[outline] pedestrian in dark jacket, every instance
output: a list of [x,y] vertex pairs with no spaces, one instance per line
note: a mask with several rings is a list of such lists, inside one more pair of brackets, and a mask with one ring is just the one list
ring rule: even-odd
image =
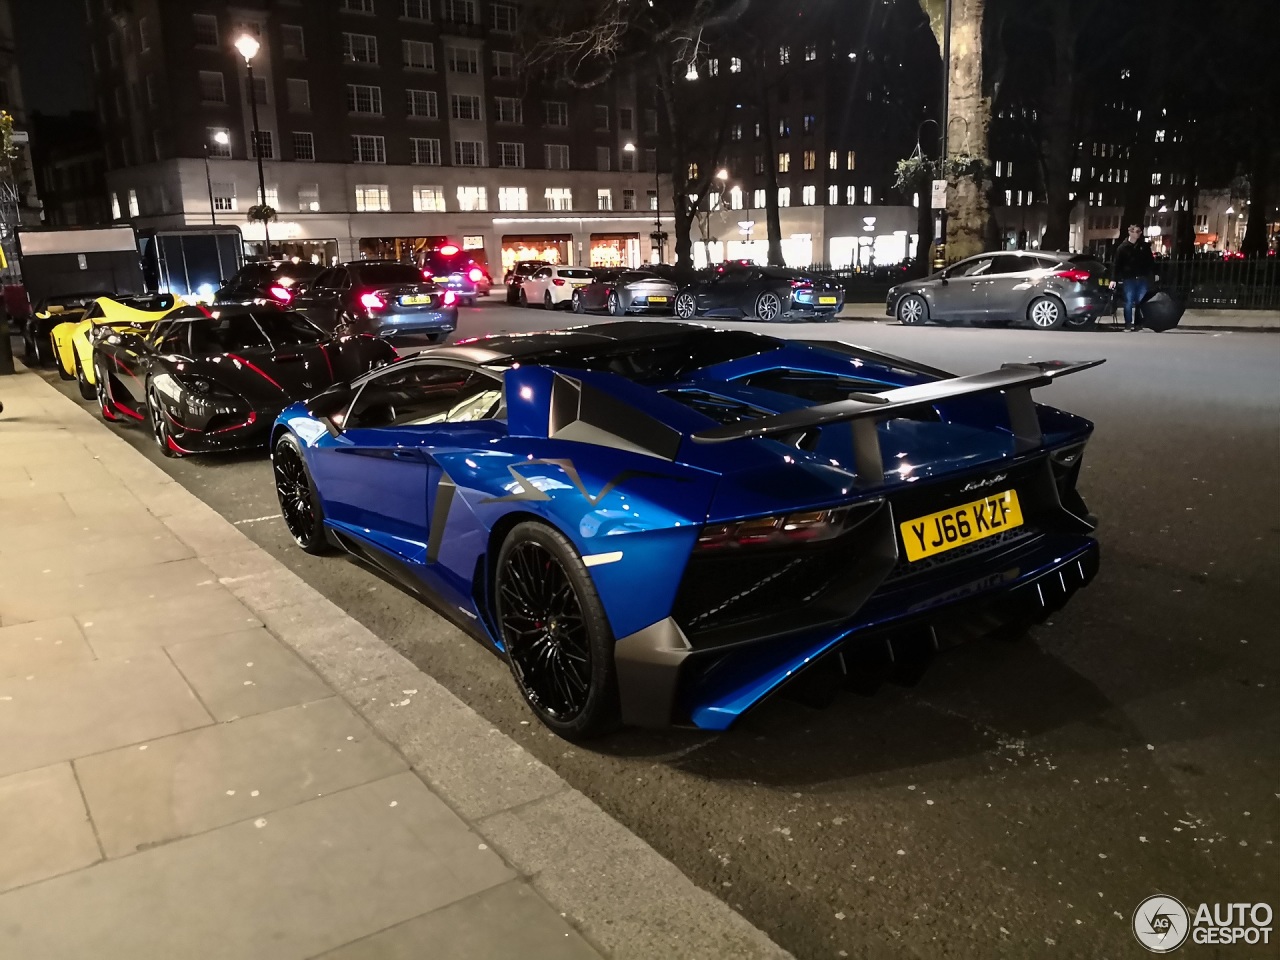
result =
[[1135,331],[1134,307],[1144,300],[1150,291],[1155,271],[1154,255],[1149,242],[1144,238],[1142,227],[1138,225],[1129,225],[1127,239],[1120,243],[1115,254],[1112,272],[1112,289],[1118,282],[1123,284],[1125,332]]

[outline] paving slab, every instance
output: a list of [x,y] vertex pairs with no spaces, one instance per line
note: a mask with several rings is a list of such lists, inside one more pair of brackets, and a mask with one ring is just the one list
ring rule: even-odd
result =
[[513,874],[500,859],[412,774],[406,773],[173,843],[12,892],[0,898],[0,956],[46,960],[139,960],[143,958],[181,958],[185,960],[304,960],[513,879]]
[[0,776],[208,725],[212,720],[166,655],[160,651],[149,651],[126,660],[101,660],[0,680]]
[[133,745],[76,761],[76,769],[107,857],[116,858],[152,846],[272,812],[405,771],[405,762],[340,699],[331,698]]
[[27,573],[14,585],[17,589],[7,591],[2,607],[6,618],[16,622],[45,618],[62,614],[132,606],[141,598],[193,595],[202,586],[211,593],[221,592],[210,570],[196,559],[171,560],[61,578]]
[[0,628],[0,678],[42,673],[64,666],[88,662],[95,658],[74,618],[67,616],[47,620],[33,621]]
[[121,532],[108,540],[75,538],[71,541],[29,550],[23,554],[24,571],[7,571],[13,578],[9,586],[22,589],[24,577],[37,574],[47,576],[82,576],[192,558],[196,556],[191,547],[167,530],[153,530],[139,533]]
[[227,721],[332,696],[332,690],[297,656],[261,627],[250,630],[175,644],[167,647],[169,655],[211,714],[219,721]]
[[0,892],[12,889],[85,867],[101,860],[102,856],[70,763],[62,763],[0,778],[0,864]]
[[107,609],[89,609],[76,616],[97,656],[119,658],[169,645],[236,632],[260,626],[260,621],[232,596],[219,586],[212,585],[167,595],[148,590],[145,599],[137,598],[132,606],[113,606]]
[[562,918],[524,883],[514,880],[323,955],[320,960],[494,960],[510,960],[518,954],[520,960],[597,960],[601,956],[577,931],[567,928]]

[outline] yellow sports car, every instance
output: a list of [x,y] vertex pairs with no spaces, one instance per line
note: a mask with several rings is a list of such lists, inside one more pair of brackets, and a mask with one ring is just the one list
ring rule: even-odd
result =
[[94,366],[92,360],[94,328],[105,327],[142,335],[155,323],[179,306],[186,306],[185,302],[170,293],[155,296],[110,298],[98,297],[79,320],[59,324],[52,329],[50,336],[60,375],[65,379],[77,379],[81,396],[88,401],[95,398]]

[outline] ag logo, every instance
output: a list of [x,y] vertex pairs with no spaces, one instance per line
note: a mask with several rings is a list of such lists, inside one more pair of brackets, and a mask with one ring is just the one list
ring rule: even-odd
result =
[[1190,917],[1184,905],[1173,896],[1157,895],[1146,899],[1139,904],[1132,918],[1133,932],[1139,943],[1150,952],[1158,954],[1170,953],[1182,945],[1188,937],[1190,926]]

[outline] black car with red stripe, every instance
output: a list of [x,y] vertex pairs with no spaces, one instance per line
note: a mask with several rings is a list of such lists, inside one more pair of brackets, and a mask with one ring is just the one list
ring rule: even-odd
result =
[[396,359],[396,352],[386,341],[369,335],[330,336],[297,311],[259,302],[255,304],[179,308],[154,326],[144,337],[101,327],[93,344],[97,399],[105,420],[147,423],[161,449],[169,456],[264,447],[273,421],[283,408]]

